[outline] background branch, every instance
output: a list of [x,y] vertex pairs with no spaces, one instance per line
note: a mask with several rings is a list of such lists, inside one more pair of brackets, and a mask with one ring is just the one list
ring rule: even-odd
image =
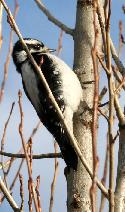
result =
[[68,27],[53,16],[50,12],[45,6],[42,2],[43,1],[38,0],[34,0],[41,11],[46,15],[49,20],[64,31],[64,32],[73,36],[73,29],[72,29]]
[[[49,153],[47,154],[40,154],[34,155],[33,153],[32,158],[34,159],[38,159],[53,158],[62,158],[62,157],[61,153]],[[25,158],[26,157],[25,154],[20,154],[16,153],[18,154],[11,153],[0,151],[0,155],[3,155],[8,157],[17,158]]]

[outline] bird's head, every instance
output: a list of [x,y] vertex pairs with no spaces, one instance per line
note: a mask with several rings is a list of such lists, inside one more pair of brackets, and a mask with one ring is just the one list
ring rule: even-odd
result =
[[[36,39],[26,38],[24,38],[24,40],[31,54],[39,54],[37,55],[51,52],[52,52],[56,51],[54,49],[50,49],[47,47],[40,41]],[[27,58],[28,57],[24,47],[23,46],[20,40],[18,40],[15,44],[13,50],[13,54],[12,52],[13,59],[15,64],[18,65],[25,61]]]

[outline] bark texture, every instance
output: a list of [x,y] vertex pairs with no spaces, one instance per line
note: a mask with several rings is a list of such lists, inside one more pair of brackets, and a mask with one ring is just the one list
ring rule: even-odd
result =
[[[83,89],[83,101],[80,108],[79,112],[75,115],[74,120],[74,134],[77,139],[79,143],[80,148],[90,167],[92,168],[92,134],[91,130],[92,122],[93,95],[94,89],[94,81],[93,64],[91,55],[91,51],[94,41],[94,36],[93,15],[93,11],[92,2],[88,0],[78,0],[77,3],[76,24],[74,34],[74,69],[78,76],[81,82]],[[92,182],[90,177],[83,166],[79,160],[77,172],[71,170],[67,175],[67,204],[68,212],[82,212],[87,211],[87,212],[91,211],[91,207],[90,192],[91,184]]]
[[119,145],[118,161],[117,176],[116,184],[115,199],[115,212],[124,212],[125,210],[125,125],[122,127],[120,127]]

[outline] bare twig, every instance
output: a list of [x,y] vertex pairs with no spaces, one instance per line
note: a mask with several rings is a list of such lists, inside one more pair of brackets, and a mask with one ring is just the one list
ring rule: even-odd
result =
[[104,86],[99,95],[99,103],[100,105],[103,98],[107,92],[107,90],[106,86]]
[[98,53],[96,54],[102,67],[106,72],[107,74],[111,74],[110,73],[108,69],[102,60]]
[[101,29],[102,36],[104,47],[104,53],[106,61],[108,59],[106,58],[107,56],[106,57],[107,54],[107,49],[106,51],[107,48],[106,43],[106,39],[105,28],[104,19],[102,13],[103,9],[100,4],[102,3],[98,0],[96,1],[97,5],[97,10],[96,10],[98,17],[99,22]]
[[2,24],[3,10],[3,6],[0,2],[0,51],[1,49],[3,40],[2,33]]
[[109,124],[109,120],[108,117],[103,111],[103,109],[102,111],[99,107],[98,110],[100,113],[107,121]]
[[30,139],[29,144],[27,148],[27,152],[29,152],[27,154],[29,158],[29,161],[31,173],[32,175],[32,139]]
[[118,52],[118,56],[119,58],[122,50],[123,44],[122,38],[123,30],[123,23],[120,19],[119,24],[119,45]]
[[[118,83],[121,84],[122,82],[121,76],[119,75],[121,75],[119,71],[118,73],[118,69],[112,65],[112,68],[114,76]],[[125,91],[125,84],[123,84],[122,87]]]
[[60,33],[58,41],[58,46],[56,51],[56,55],[59,56],[59,55],[62,50],[62,42],[63,34],[63,30],[61,30]]
[[110,37],[110,42],[111,48],[112,58],[114,59],[115,63],[117,65],[119,72],[123,75],[121,76],[125,75],[125,68],[121,61],[120,60],[118,56],[115,48],[111,39]]
[[40,194],[39,190],[40,184],[40,176],[38,176],[36,180],[37,181],[36,184],[36,188],[35,188],[37,196],[37,200],[38,204],[39,212],[42,212],[41,204],[40,199]]
[[29,190],[29,193],[32,192],[33,196],[34,203],[36,211],[38,211],[38,207],[36,197],[36,195],[34,191],[32,179],[32,173],[29,159],[27,151],[24,137],[23,132],[23,119],[24,117],[22,109],[22,101],[21,103],[22,94],[20,90],[18,94],[19,96],[19,101],[20,117],[21,119],[19,127],[19,131],[21,138],[22,144],[26,158],[27,165],[29,177],[29,186],[31,190]]
[[[54,199],[54,193],[56,181],[58,172],[58,166],[59,164],[56,157],[55,159],[55,167],[53,180],[51,186],[51,194],[50,199],[49,212],[52,212]],[[58,145],[55,141],[54,145],[55,153],[57,153],[57,149]]]
[[23,160],[21,160],[20,164],[16,173],[12,182],[10,186],[10,190],[11,192],[13,188],[16,182],[16,181],[18,178],[20,172],[23,164]]
[[96,24],[96,14],[97,4],[96,0],[94,2],[93,16],[94,20],[94,22],[93,20],[95,36],[94,45],[91,52],[92,56],[93,63],[94,77],[95,82],[94,91],[93,108],[93,116],[92,133],[92,142],[93,160],[93,177],[91,191],[92,208],[92,212],[95,212],[96,210],[96,191],[97,187],[95,179],[97,175],[98,161],[99,161],[97,155],[97,131],[98,115],[98,111],[99,93],[99,76],[97,62],[96,54],[97,48],[96,50],[97,45],[98,35],[98,30]]
[[[81,152],[77,142],[74,136],[70,132],[65,121],[62,113],[56,102],[54,97],[47,83],[43,74],[31,55],[27,46],[24,41],[22,36],[19,30],[7,5],[6,5],[4,0],[0,0],[0,1],[3,5],[11,21],[11,27],[12,25],[14,29],[27,53],[28,57],[29,57],[31,62],[34,66],[34,67],[42,82],[45,87],[49,97],[58,114],[61,121],[62,122],[65,129],[70,140],[71,144],[74,148],[76,152],[82,163],[86,169],[92,179],[93,177],[93,173],[89,166],[88,166],[87,162],[83,156]],[[101,182],[96,178],[96,182],[99,188],[100,188],[107,198],[108,198],[108,193],[107,189],[103,186]]]
[[[28,183],[29,197],[28,206],[29,204],[29,211],[32,212],[33,212],[32,204],[33,196],[32,183],[32,179],[29,178]],[[37,202],[37,204],[38,204],[38,203]],[[37,208],[38,208],[38,207],[37,206]],[[38,212],[38,209],[37,210]]]
[[41,121],[40,120],[34,129],[33,129],[31,134],[28,140],[28,142],[31,138],[32,140],[34,136],[41,125]]
[[115,106],[116,112],[119,122],[119,146],[118,159],[117,176],[116,181],[115,198],[115,211],[125,211],[125,205],[123,204],[125,197],[125,173],[124,175],[125,171],[125,116],[123,112],[119,103],[117,95],[115,95]]
[[[39,159],[54,158],[62,158],[62,154],[60,153],[48,153],[46,154],[37,154],[39,155],[35,154],[37,155],[33,154],[32,156],[32,159]],[[18,154],[17,152],[17,154],[6,152],[1,152],[0,150],[0,155],[3,155],[8,157],[17,158],[25,158],[25,154]]]
[[[107,134],[107,145],[105,157],[104,169],[103,174],[102,180],[101,180],[104,186],[106,185],[107,174],[108,172],[108,168],[109,154],[109,141],[108,140],[109,136]],[[102,193],[101,196],[101,202],[99,212],[103,212],[105,200],[105,197]]]
[[73,35],[73,29],[72,29],[68,27],[53,16],[50,12],[40,0],[33,0],[35,1],[37,5],[40,9],[47,17],[50,21],[60,28],[65,32],[68,34]]
[[[122,77],[125,73],[125,68],[121,61],[120,60],[118,56],[114,45],[113,44],[111,37],[110,40],[110,45],[112,56],[112,57],[114,60],[117,66],[119,71],[122,75]],[[106,37],[105,26],[104,24],[102,12],[103,10],[99,2],[98,3],[98,7],[97,12],[100,25],[102,32],[104,47],[104,52],[105,52],[106,56],[106,61],[107,59],[107,51],[106,53],[105,51],[107,47],[105,47],[106,43]],[[106,2],[105,7],[107,3],[107,0],[104,2]],[[106,14],[105,15],[106,17]]]
[[109,144],[109,150],[110,154],[109,161],[110,168],[109,169],[109,208],[110,212],[113,212],[114,210],[114,150],[113,133],[113,121],[114,103],[114,96],[113,81],[112,77],[111,62],[110,45],[110,25],[111,7],[111,0],[109,0],[108,3],[108,12],[106,22],[106,35],[107,53],[107,59],[106,64],[109,71],[109,74],[107,74],[108,81],[109,93],[109,122],[108,126]]
[[[11,56],[13,47],[13,41],[12,43],[13,37],[13,29],[11,29],[10,33],[9,44],[8,55],[7,53],[6,61],[4,65],[4,75],[3,80],[1,85],[0,94],[0,104],[3,98],[4,92],[6,81],[8,77],[8,70]],[[15,0],[15,5],[14,14],[13,16],[15,20],[19,7],[17,0]]]
[[[8,119],[7,120],[4,127],[4,130],[1,142],[1,152],[3,152],[4,148],[5,138],[8,125],[12,114],[15,103],[13,101],[11,108]],[[7,185],[6,174],[4,169],[3,162],[3,156],[1,156],[1,164],[3,172],[4,178],[4,180],[7,187]]]
[[0,177],[0,188],[1,190],[4,194],[10,205],[13,209],[15,212],[17,211],[21,211],[20,210],[13,198],[8,190],[4,184],[3,180],[1,179],[1,175]]
[[[17,179],[18,179],[19,174],[23,164],[23,159],[22,159],[16,174],[15,175],[13,180],[9,188],[9,191],[13,191],[12,190],[15,184]],[[0,199],[0,203],[2,203],[4,201],[5,197],[4,194]],[[9,172],[7,172],[6,177],[8,173]]]
[[[7,161],[2,165],[0,163],[0,170],[2,167],[6,168],[4,167],[11,166],[9,165],[13,163],[15,159],[19,157],[18,156],[16,157],[16,155],[18,155],[19,153],[20,157],[19,158],[21,158],[26,157],[22,155],[24,154],[21,155],[20,154],[23,150],[23,148],[21,148],[15,156],[13,154],[11,156],[11,153],[10,153],[7,155],[5,156],[11,157],[12,156],[12,158]],[[31,134],[26,144],[26,146],[27,146],[30,139],[32,138],[32,140],[34,136],[39,128],[41,124],[41,122],[38,122],[38,123],[34,129],[33,129]],[[41,156],[42,158],[42,153]],[[43,156],[44,158],[44,155]]]
[[114,100],[115,100],[115,104],[114,104],[116,112],[119,122],[119,123],[122,127],[122,124],[124,127],[125,123],[125,116],[120,105],[117,95],[115,95]]
[[[15,102],[13,102],[11,108],[8,119],[7,120],[4,127],[4,130],[1,142],[1,153],[4,149],[4,142],[5,138],[8,125],[12,114],[14,108]],[[1,160],[2,160],[2,159],[1,158]]]
[[22,211],[24,211],[24,186],[23,177],[20,173],[19,175],[20,185],[20,192],[21,202],[20,211],[24,212]]

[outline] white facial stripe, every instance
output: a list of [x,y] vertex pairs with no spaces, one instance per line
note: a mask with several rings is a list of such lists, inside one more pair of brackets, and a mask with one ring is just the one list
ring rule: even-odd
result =
[[23,50],[19,52],[16,52],[17,60],[18,63],[20,63],[26,60],[27,58],[27,53]]
[[24,40],[26,44],[39,44],[40,42],[36,40],[31,40],[33,39],[29,40]]

